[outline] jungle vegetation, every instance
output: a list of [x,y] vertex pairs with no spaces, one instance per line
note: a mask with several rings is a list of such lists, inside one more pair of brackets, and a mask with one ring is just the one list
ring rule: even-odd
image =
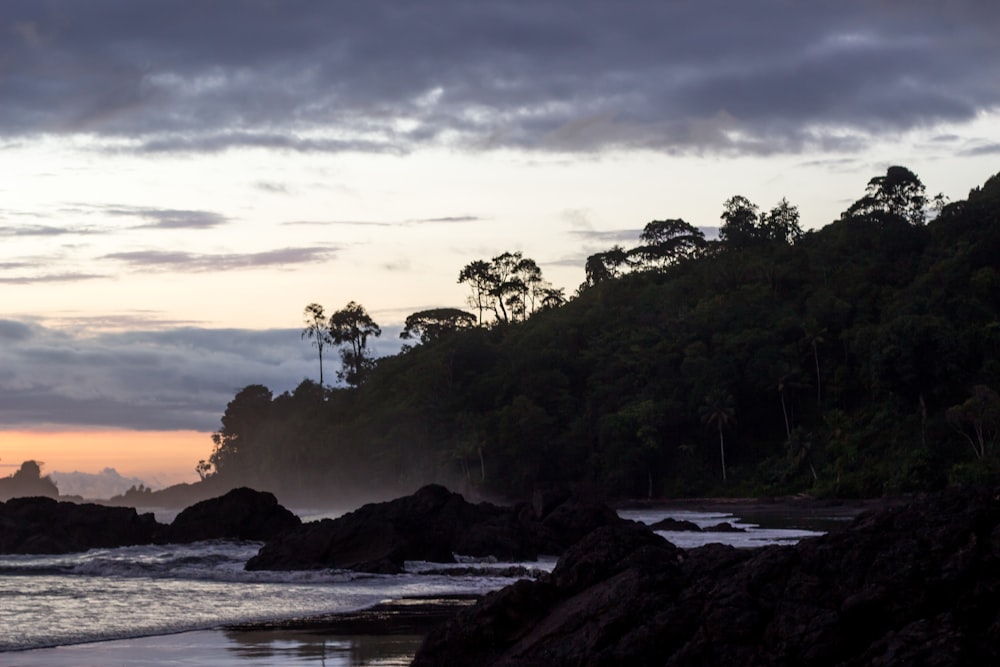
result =
[[402,335],[410,342],[398,355],[373,360],[364,343],[381,330],[354,302],[328,318],[317,303],[306,307],[304,336],[319,346],[321,373],[323,344],[341,346],[343,386],[305,380],[293,391],[276,396],[260,384],[246,387],[228,404],[211,458],[198,466],[205,479],[252,485],[288,495],[315,491],[332,498],[377,489],[410,490],[431,479],[486,494],[519,498],[540,484],[579,483],[614,498],[807,493],[820,496],[867,497],[936,489],[948,484],[996,479],[1000,451],[1000,173],[956,203],[929,199],[919,178],[903,166],[871,179],[864,193],[839,219],[817,230],[802,231],[797,209],[785,199],[765,212],[741,195],[725,201],[717,239],[679,218],[648,222],[634,248],[615,247],[587,258],[585,282],[570,299],[545,281],[537,264],[515,252],[470,262],[457,277],[470,288],[469,310],[443,308],[411,314]]

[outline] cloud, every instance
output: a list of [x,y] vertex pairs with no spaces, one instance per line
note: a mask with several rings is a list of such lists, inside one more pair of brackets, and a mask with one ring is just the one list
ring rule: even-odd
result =
[[107,499],[117,495],[121,495],[131,487],[140,485],[147,486],[146,482],[140,479],[123,477],[116,469],[108,467],[96,474],[75,471],[71,472],[54,472],[49,475],[56,484],[61,495],[71,495],[80,496],[86,499]]
[[1000,143],[984,143],[977,146],[967,149],[962,152],[962,155],[971,156],[976,156],[1000,154]]
[[416,223],[462,223],[479,222],[484,220],[484,218],[473,215],[461,215],[459,216],[448,216],[432,218],[425,218],[413,220]]
[[[65,272],[63,273],[47,273],[24,276],[0,276],[0,284],[15,285],[24,285],[50,283],[55,283],[76,282],[86,280],[97,280],[111,278],[106,275],[75,272]],[[23,264],[14,264],[13,267],[26,266]],[[5,268],[1,264],[0,268]]]
[[164,209],[120,206],[105,206],[102,210],[110,215],[136,218],[147,221],[138,228],[167,229],[205,229],[218,226],[227,222],[228,218],[220,214],[209,211]]
[[333,258],[336,252],[334,248],[323,246],[312,247],[288,248],[250,253],[198,254],[181,251],[171,251],[149,250],[112,253],[105,255],[100,259],[108,259],[122,262],[134,268],[158,270],[180,270],[200,272],[208,272],[253,269],[267,267],[296,266],[304,264],[325,262]]
[[0,340],[10,343],[14,343],[26,340],[31,337],[31,328],[27,325],[18,321],[6,320],[0,320]]
[[603,244],[623,244],[638,245],[642,229],[623,229],[619,230],[572,230],[567,233],[589,242],[599,242]]
[[[301,340],[299,329],[246,330],[175,327],[121,331],[88,331],[78,327],[58,328],[11,320],[0,320],[0,422],[8,427],[50,425],[96,426],[146,430],[216,430],[226,405],[239,389],[250,384],[264,384],[277,394],[294,388],[304,379],[318,377],[318,360],[314,349]],[[382,337],[371,342],[374,353],[379,357],[399,350],[398,327],[385,327]],[[327,373],[332,377],[337,364],[332,355],[327,361]]]
[[945,121],[961,122],[1000,105],[993,64],[1000,60],[1000,12],[981,1],[791,3],[784,0],[711,0],[695,3],[516,0],[475,3],[441,0],[364,3],[251,3],[229,0],[180,6],[166,1],[100,0],[90,3],[8,0],[0,27],[1,98],[0,135],[10,141],[37,134],[78,134],[96,138],[110,151],[203,153],[245,148],[306,152],[370,152],[402,154],[427,145],[476,150],[511,147],[548,151],[591,151],[614,147],[640,147],[666,151],[762,153],[857,147],[871,134],[899,131]]
[[61,227],[42,225],[29,225],[7,226],[0,227],[0,236],[17,237],[41,237],[58,236],[74,234],[88,234],[95,233],[95,230],[75,227]]

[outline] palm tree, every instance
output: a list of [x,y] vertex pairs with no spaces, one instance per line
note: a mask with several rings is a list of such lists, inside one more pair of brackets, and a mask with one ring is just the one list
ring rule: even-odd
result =
[[325,314],[325,310],[323,306],[317,303],[311,303],[304,308],[305,326],[300,337],[311,339],[313,344],[318,350],[320,370],[319,383],[323,387],[323,348],[328,343],[332,343],[329,327]]
[[719,436],[723,482],[727,480],[725,457],[724,430],[730,423],[735,421],[735,410],[732,397],[729,393],[714,392],[705,397],[705,403],[700,410],[703,423],[707,426],[716,428]]

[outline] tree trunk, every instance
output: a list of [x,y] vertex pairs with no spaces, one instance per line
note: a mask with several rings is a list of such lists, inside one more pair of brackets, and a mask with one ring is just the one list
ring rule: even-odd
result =
[[920,391],[919,397],[919,401],[921,420],[921,443],[924,450],[926,451],[927,446],[926,435],[927,409],[923,393]]
[[724,483],[727,479],[724,447],[724,439],[722,427],[721,422],[718,428],[720,440],[720,449],[722,468],[723,477]]
[[790,424],[786,407],[784,396],[784,390],[780,390],[779,392],[784,419],[784,423],[786,428],[786,437],[790,439]]
[[820,368],[817,345],[815,341],[813,341],[812,346],[814,354],[814,358],[817,384],[817,406],[820,406],[821,402],[821,379]]

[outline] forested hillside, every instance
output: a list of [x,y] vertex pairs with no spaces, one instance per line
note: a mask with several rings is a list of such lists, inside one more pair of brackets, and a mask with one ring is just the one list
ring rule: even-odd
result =
[[1000,173],[960,202],[930,206],[918,177],[897,166],[870,181],[868,190],[837,222],[802,234],[796,209],[785,201],[764,214],[742,196],[726,201],[719,238],[707,241],[698,229],[679,219],[650,222],[635,248],[613,248],[587,260],[587,282],[568,300],[549,288],[547,305],[530,312],[515,298],[510,317],[483,320],[483,309],[423,325],[418,343],[398,355],[352,367],[348,387],[327,388],[306,380],[293,393],[274,396],[263,386],[248,386],[234,398],[223,417],[212,460],[200,466],[204,476],[266,488],[288,496],[314,489],[331,497],[373,489],[408,490],[428,480],[515,498],[546,482],[578,482],[615,497],[809,493],[842,496],[870,496],[937,488],[955,482],[983,479],[997,471],[1000,416],[1000,199]]

